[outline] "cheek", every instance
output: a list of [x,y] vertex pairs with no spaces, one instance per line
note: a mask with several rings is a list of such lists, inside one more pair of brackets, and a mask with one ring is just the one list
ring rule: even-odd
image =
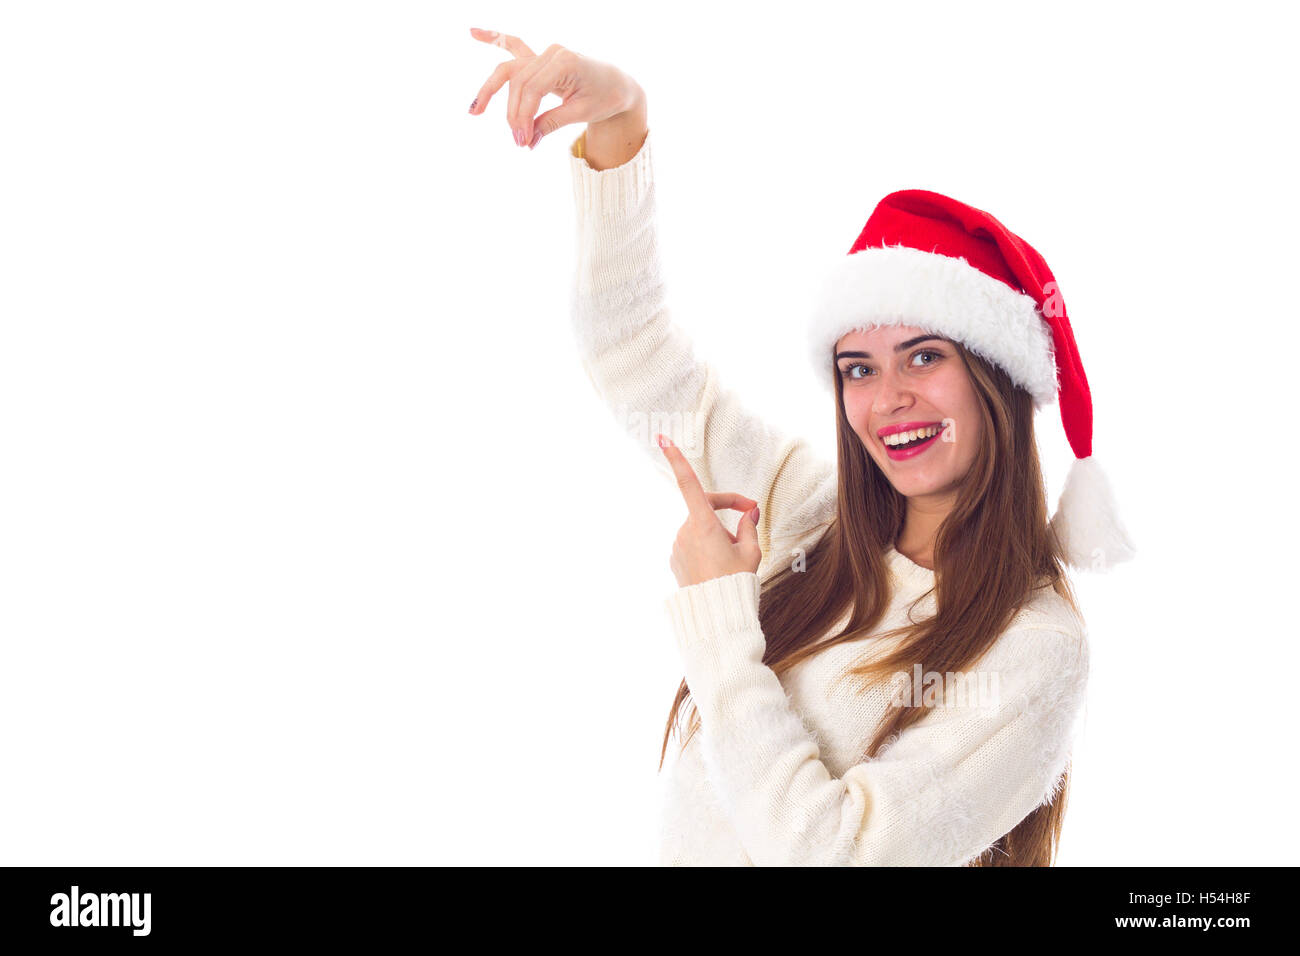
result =
[[845,415],[855,433],[861,437],[865,435],[870,424],[870,403],[862,399],[861,395],[851,395],[846,392],[844,398]]
[[951,374],[932,382],[933,388],[926,390],[926,400],[931,406],[942,411],[946,414],[967,423],[979,422],[979,402],[973,386],[963,371],[954,369]]
[[954,417],[960,422],[960,433],[962,437],[960,455],[965,459],[973,459],[976,448],[983,439],[983,426],[978,403],[975,395],[961,395],[952,405]]

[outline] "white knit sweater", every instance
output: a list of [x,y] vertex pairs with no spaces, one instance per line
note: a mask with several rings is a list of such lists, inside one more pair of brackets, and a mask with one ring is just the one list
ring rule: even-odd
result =
[[[889,688],[863,692],[840,675],[863,655],[897,645],[868,637],[831,647],[779,677],[761,661],[766,644],[758,621],[759,579],[778,562],[789,562],[796,548],[811,549],[834,514],[837,478],[834,463],[819,459],[804,441],[787,437],[751,415],[720,383],[715,368],[695,358],[690,340],[670,319],[656,243],[651,131],[637,155],[620,167],[596,172],[582,157],[583,136],[572,143],[570,160],[577,213],[577,264],[572,311],[582,362],[595,388],[616,414],[670,422],[679,414],[699,427],[694,444],[678,442],[707,491],[739,492],[759,501],[763,563],[756,573],[736,573],[676,590],[664,604],[702,725],[679,758],[677,737],[670,742],[660,861],[663,865],[963,865],[976,857],[1056,792],[1082,718],[1089,666],[1083,621],[1050,589],[1040,590],[972,670],[996,681],[996,696],[963,706],[936,706],[870,761],[861,757],[891,705]],[[892,600],[880,631],[905,623],[909,603],[934,587],[935,575],[891,548]],[[650,432],[643,448],[668,480],[672,476]],[[935,613],[933,591],[916,606],[916,618]]]

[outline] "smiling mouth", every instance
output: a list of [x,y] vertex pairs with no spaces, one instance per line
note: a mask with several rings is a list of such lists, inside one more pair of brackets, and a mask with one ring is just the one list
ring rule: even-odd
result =
[[[907,432],[885,436],[881,440],[887,449],[900,451],[920,446],[943,431],[944,427],[943,423],[937,423]],[[913,436],[910,440],[898,440],[909,434]]]
[[946,424],[938,423],[916,431],[915,437],[901,443],[892,445],[887,443],[882,439],[888,457],[895,460],[902,460],[911,457],[932,444],[946,429]]

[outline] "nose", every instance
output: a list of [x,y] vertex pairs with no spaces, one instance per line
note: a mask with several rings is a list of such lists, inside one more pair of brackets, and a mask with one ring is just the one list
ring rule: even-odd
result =
[[912,395],[901,375],[895,369],[889,368],[879,373],[872,405],[873,414],[882,417],[890,417],[912,404]]

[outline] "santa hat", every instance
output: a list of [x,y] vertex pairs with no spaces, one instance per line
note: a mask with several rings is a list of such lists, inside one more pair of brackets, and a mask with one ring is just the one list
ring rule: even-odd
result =
[[1031,394],[1036,410],[1059,400],[1062,424],[1075,456],[1051,523],[1071,567],[1098,572],[1132,558],[1135,550],[1120,520],[1110,484],[1092,454],[1093,421],[1090,391],[1059,288],[1045,261],[1031,246],[988,213],[927,190],[905,190],[889,194],[878,204],[846,257],[831,267],[812,313],[811,354],[819,381],[831,389],[834,347],[840,338],[852,331],[890,325],[912,326],[950,338],[1006,371],[1014,382]]

